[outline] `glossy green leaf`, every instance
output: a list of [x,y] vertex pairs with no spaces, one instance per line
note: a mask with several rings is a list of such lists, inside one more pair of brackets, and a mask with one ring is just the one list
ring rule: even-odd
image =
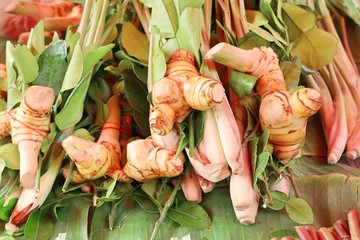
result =
[[176,39],[178,43],[180,48],[187,50],[194,54],[196,60],[199,65],[200,63],[200,57],[199,52],[200,48],[201,20],[202,15],[201,14],[201,9],[193,8],[186,8],[182,13],[179,19],[179,28],[176,34]]
[[141,186],[141,188],[150,198],[153,202],[158,208],[159,210],[162,209],[160,202],[157,200],[156,196],[158,187],[158,183],[157,180],[152,180],[150,181],[144,182]]
[[314,220],[314,218],[312,210],[310,205],[304,200],[300,198],[291,198],[285,203],[285,208],[291,219],[296,222],[302,224],[313,224]]
[[152,31],[154,32],[153,40],[154,42],[152,60],[153,62],[153,66],[157,66],[152,69],[152,80],[151,84],[154,84],[164,76],[166,71],[166,59],[160,45],[161,39],[159,31],[155,26]]
[[12,51],[14,51],[14,45],[9,41],[7,41],[6,44],[6,53],[5,51],[6,57],[6,63],[7,83],[7,88],[8,86],[7,93],[7,110],[11,109],[13,107],[22,100],[22,94],[20,90],[18,88],[16,78],[17,80],[17,73],[14,68],[14,59],[12,55]]
[[135,200],[143,210],[149,213],[159,213],[159,210],[154,203],[150,199],[145,196],[142,196],[138,194],[136,195],[132,195],[132,197],[131,198]]
[[271,4],[272,1],[261,1],[259,4],[260,10],[264,16],[268,19],[269,19],[269,24],[275,28],[278,32],[282,32],[280,33],[286,32],[286,28],[282,20],[281,10],[280,12],[279,9],[281,9],[282,5],[282,1],[277,1],[276,11],[277,13],[275,14]]
[[127,70],[123,74],[125,82],[125,93],[131,107],[136,111],[137,111],[145,116],[148,116],[150,106],[148,101],[147,100],[147,94],[148,94],[146,86],[143,82],[138,79],[132,71]]
[[260,137],[258,142],[257,149],[258,154],[259,154],[265,151],[266,147],[267,147],[269,135],[269,131],[267,130],[265,131],[264,131]]
[[0,201],[0,219],[6,222],[8,222],[10,218],[10,216],[18,200],[18,198],[13,198],[9,200],[6,206],[4,206],[6,200],[4,199],[6,198],[1,198]]
[[245,34],[245,36],[239,40],[238,45],[241,48],[246,50],[250,50],[256,47],[262,47],[260,46],[268,47],[270,46],[269,42],[263,38],[253,32],[248,32],[250,33]]
[[38,75],[39,67],[36,58],[35,58],[27,47],[23,45],[18,45],[20,46],[17,46],[13,49],[11,51],[12,56],[16,65],[17,70],[19,75],[18,77],[25,83],[30,83],[35,80]]
[[315,15],[311,12],[304,9],[296,5],[288,3],[283,3],[282,8],[283,6],[283,17],[284,21],[288,28],[289,37],[291,41],[295,41],[302,33],[308,30],[313,29],[316,25],[316,19]]
[[288,200],[288,196],[285,194],[281,192],[275,191],[271,191],[273,192],[270,192],[272,200],[271,203],[269,203],[267,207],[274,210],[280,210],[284,208],[285,204]]
[[45,39],[44,24],[42,20],[35,25],[35,27],[30,30],[29,38],[27,43],[27,47],[30,49],[34,56],[36,56],[42,53],[42,52],[45,48]]
[[75,47],[67,70],[64,77],[62,85],[60,91],[63,92],[67,90],[73,89],[79,82],[81,78],[83,71],[83,63],[84,61],[81,48],[78,42]]
[[299,57],[302,64],[309,68],[314,70],[318,70],[322,68],[332,61],[335,55],[338,42],[337,38],[331,34],[323,30],[315,28],[302,33],[295,41],[293,47],[291,51],[291,55]]
[[178,29],[179,24],[178,19],[176,8],[174,3],[173,0],[155,0],[152,4],[152,13],[150,23],[150,28],[152,32],[153,26],[156,26],[159,30],[160,28],[161,36],[165,38],[169,38],[174,37]]
[[211,220],[208,214],[201,205],[195,202],[185,202],[176,208],[170,208],[166,216],[170,218],[174,221],[185,227],[186,227],[190,229],[204,229],[210,226],[211,224]]
[[11,142],[0,146],[0,160],[3,160],[4,162],[6,167],[14,170],[18,170],[20,166],[20,156],[19,151],[17,145],[15,145]]
[[73,90],[70,95],[66,102],[64,107],[55,117],[55,121],[60,130],[63,130],[73,126],[81,120],[83,113],[84,106],[84,102],[91,77],[90,75],[85,76]]
[[[51,236],[53,232],[54,228],[54,223],[52,218],[47,214],[45,210],[38,210],[32,213],[31,213],[25,225],[24,236],[27,238],[37,240],[49,239]],[[41,228],[40,230],[40,226],[41,224]]]
[[178,1],[174,1],[180,15],[181,15],[183,11],[187,8],[198,8],[200,9],[203,5],[204,4],[204,0],[176,0]]
[[127,53],[131,56],[136,58],[140,61],[144,63],[148,63],[149,47],[149,42],[147,36],[139,31],[133,24],[129,22],[125,22],[122,26],[121,41],[122,46],[124,47]]
[[298,87],[300,78],[301,70],[301,64],[298,58],[295,58],[291,61],[283,61],[279,63],[280,67],[282,70],[284,76],[285,84],[286,82],[286,87],[288,91],[292,89],[294,89]]
[[33,82],[34,85],[38,85],[50,87],[55,91],[56,96],[59,92],[61,87],[64,80],[64,78],[68,65],[66,61],[67,47],[65,41],[61,40],[49,46],[41,53],[38,60],[39,68],[39,74]]
[[115,45],[115,44],[112,43],[104,46],[101,46],[95,49],[85,53],[84,57],[83,58],[83,68],[82,77],[83,77],[88,74],[89,74],[89,72]]
[[255,173],[258,175],[262,174],[264,171],[268,163],[270,157],[270,153],[266,151],[267,152],[263,152],[258,155],[258,160],[257,158]]

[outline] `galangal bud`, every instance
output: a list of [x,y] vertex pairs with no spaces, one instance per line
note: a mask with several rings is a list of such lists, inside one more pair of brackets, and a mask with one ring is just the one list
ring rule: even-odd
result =
[[31,86],[25,91],[23,99],[19,107],[2,114],[0,117],[0,124],[1,128],[0,133],[0,138],[11,134],[12,142],[13,144],[18,146],[20,157],[20,183],[25,188],[33,188],[35,185],[36,173],[38,165],[38,157],[42,142],[49,132],[50,130],[50,112],[55,98],[55,94],[52,88],[41,86]]
[[[121,158],[121,155],[119,139],[120,134],[119,127],[121,116],[120,104],[119,103],[120,95],[116,94],[109,99],[107,103],[109,110],[109,115],[104,125],[98,140],[96,143],[89,140],[83,139],[73,135],[68,137],[62,141],[62,145],[68,155],[77,167],[77,171],[83,178],[77,175],[71,181],[76,182],[96,179],[106,175],[123,182],[130,182],[131,180],[124,172],[120,162]],[[67,177],[68,170],[62,173]]]
[[260,95],[261,100],[259,112],[260,124],[263,131],[269,130],[269,140],[274,144],[274,155],[281,161],[285,163],[296,156],[299,152],[301,143],[305,137],[307,119],[318,111],[322,105],[323,101],[321,96],[316,90],[308,88],[300,89],[291,95],[287,91],[284,77],[279,65],[279,60],[274,51],[270,48],[265,47],[255,48],[251,50],[244,50],[226,43],[220,43],[215,46],[206,54],[206,58],[211,59],[237,70],[257,77],[256,90]]
[[176,150],[169,150],[155,145],[151,137],[144,139],[138,139],[128,143],[127,148],[127,162],[124,168],[125,173],[130,177],[138,181],[143,182],[148,180],[155,179],[162,177],[172,177],[177,176],[182,173],[183,169],[183,165],[185,160],[183,154],[181,153],[176,157]]
[[[173,54],[167,64],[167,69],[164,77],[155,83],[152,90],[152,101],[154,105],[150,110],[150,127],[152,131],[160,135],[166,135],[172,128],[175,122],[181,122],[189,115],[192,109],[201,110],[205,110],[210,108],[214,105],[222,102],[224,95],[224,89],[220,81],[202,76],[197,69],[195,65],[195,60],[193,54],[183,49],[178,49]],[[158,105],[167,105],[167,107],[163,106]]]

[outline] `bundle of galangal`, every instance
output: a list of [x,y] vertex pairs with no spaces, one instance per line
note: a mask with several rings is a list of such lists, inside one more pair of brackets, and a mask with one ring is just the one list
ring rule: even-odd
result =
[[[243,225],[255,224],[259,205],[265,207],[273,205],[270,190],[284,193],[289,198],[291,174],[277,171],[275,165],[283,170],[300,155],[306,135],[308,120],[320,110],[329,149],[328,158],[329,163],[336,163],[345,148],[345,141],[343,148],[334,150],[334,133],[330,129],[331,121],[323,114],[322,105],[330,106],[329,97],[321,86],[322,81],[315,81],[320,75],[306,75],[307,88],[302,86],[290,92],[287,87],[278,54],[269,46],[258,46],[247,50],[220,38],[210,46],[211,25],[205,16],[211,15],[212,1],[206,1],[198,8],[187,7],[202,21],[197,32],[190,32],[188,37],[182,32],[165,37],[161,29],[155,27],[156,10],[137,1],[132,4],[142,26],[137,25],[149,40],[148,62],[140,67],[147,67],[148,119],[149,134],[135,134],[139,128],[131,128],[126,139],[122,139],[124,115],[123,106],[130,102],[129,92],[114,90],[121,78],[104,83],[112,96],[103,97],[100,92],[92,93],[99,74],[95,74],[95,66],[98,62],[91,60],[92,54],[104,51],[99,59],[108,60],[112,64],[120,62],[111,51],[112,47],[102,48],[108,39],[100,35],[111,31],[102,31],[105,24],[117,23],[104,18],[109,2],[93,4],[87,0],[83,9],[88,11],[79,22],[83,6],[69,2],[53,3],[52,9],[66,4],[67,11],[47,16],[37,16],[37,21],[43,19],[45,26],[59,18],[69,21],[63,24],[76,26],[79,35],[64,43],[68,67],[64,72],[64,79],[75,73],[73,66],[81,63],[79,78],[75,84],[66,82],[59,90],[31,83],[35,78],[18,87],[21,101],[10,106],[0,114],[0,138],[8,138],[19,151],[19,185],[21,190],[14,195],[18,200],[5,226],[8,231],[17,232],[26,221],[28,216],[43,204],[50,191],[59,171],[63,181],[85,189],[90,193],[94,193],[94,186],[104,179],[137,187],[158,179],[171,180],[167,186],[174,188],[172,197],[161,208],[161,216],[156,225],[152,239],[156,236],[158,226],[163,220],[177,193],[181,191],[187,201],[201,203],[204,194],[212,191],[218,182],[227,184],[236,218]],[[242,73],[255,79],[252,95],[244,98],[256,98],[259,103],[255,113],[258,128],[254,127],[249,135],[250,118],[244,107],[232,103],[235,90],[226,84],[234,73]],[[264,181],[266,194],[256,183],[256,159],[266,156],[267,162],[264,167],[274,167],[275,181]],[[55,121],[67,104],[73,104],[77,99],[82,99],[81,117],[69,125]],[[93,33],[83,36],[84,25],[89,19],[89,13],[93,6],[97,11],[92,10],[100,20]],[[353,136],[348,142],[347,157],[358,158],[358,148],[354,147],[356,122],[349,118]],[[236,37],[242,39],[248,31],[243,15],[239,25],[233,26]],[[91,102],[104,112],[96,112],[96,117],[91,118],[91,110],[84,110],[85,102]],[[15,3],[6,8],[7,12],[21,13],[23,7],[27,8],[27,4]],[[49,169],[41,175],[42,160],[48,157],[54,161]],[[12,77],[17,61],[9,57],[6,67],[11,67],[7,75]],[[100,133],[89,128],[84,135],[75,130],[101,125]],[[339,66],[332,68],[335,63],[329,63],[329,71],[341,76]],[[44,31],[67,30],[56,24],[54,29],[44,27]],[[192,48],[187,45],[186,40],[200,43]],[[120,6],[124,12],[129,1],[124,1]],[[348,82],[349,90],[343,86],[342,90],[356,92]],[[48,154],[43,149],[45,144],[50,144]],[[15,52],[16,47],[9,45],[9,52]],[[82,89],[85,93],[78,97],[78,89]],[[56,45],[55,40],[43,49]],[[351,100],[355,107],[358,96]],[[127,65],[136,70],[134,62]],[[0,78],[7,78],[5,70]],[[164,66],[155,65],[159,60]],[[261,141],[266,142],[265,146],[260,146]],[[29,54],[34,46],[29,45]],[[165,70],[160,74],[157,68]],[[336,104],[334,111],[341,107]],[[180,22],[180,12],[176,20]],[[335,116],[345,121],[343,116]],[[319,72],[325,75],[326,69]],[[97,195],[93,200],[96,206]],[[225,20],[227,11],[223,11]],[[85,59],[92,63],[87,65]],[[63,97],[68,99],[61,103]],[[176,40],[176,44],[168,39]]]

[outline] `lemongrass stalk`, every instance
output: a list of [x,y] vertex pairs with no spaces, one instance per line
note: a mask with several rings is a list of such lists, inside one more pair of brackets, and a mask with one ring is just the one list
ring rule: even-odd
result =
[[301,239],[313,239],[308,231],[305,226],[295,226],[294,228],[296,232],[300,238]]
[[321,227],[318,231],[323,236],[325,240],[336,240],[339,238],[335,238],[329,229],[325,227]]
[[104,0],[101,7],[101,10],[99,18],[99,22],[98,22],[94,37],[93,43],[97,44],[96,45],[100,44],[101,39],[102,35],[103,35],[105,22],[108,8],[109,4],[109,0]]
[[86,32],[89,22],[93,0],[85,0],[84,8],[83,11],[79,26],[77,30],[80,34],[79,43],[81,47],[84,43],[84,41],[86,34]]
[[91,8],[91,17],[92,19],[90,21],[90,28],[86,34],[84,41],[85,41],[83,47],[85,47],[89,46],[94,43],[95,35],[97,31],[98,26],[97,22],[98,23],[101,13],[102,9],[102,6],[105,0],[96,0],[95,4],[94,2],[94,7]]
[[129,0],[124,0],[120,6],[118,10],[115,15],[110,18],[112,19],[108,21],[105,25],[103,33],[101,37],[100,43],[101,45],[104,44],[105,40],[109,37],[112,31],[112,29],[116,27],[116,24],[119,20],[122,15],[123,15],[129,2]]
[[150,24],[148,16],[146,16],[144,8],[145,9],[146,7],[137,0],[133,0],[133,5],[138,16],[144,31],[147,37],[150,38],[150,30],[149,28]]
[[240,6],[238,0],[230,0],[231,11],[232,19],[233,21],[235,34],[237,39],[241,39],[245,34],[244,30],[243,29],[243,25],[242,20],[243,20],[241,15]]

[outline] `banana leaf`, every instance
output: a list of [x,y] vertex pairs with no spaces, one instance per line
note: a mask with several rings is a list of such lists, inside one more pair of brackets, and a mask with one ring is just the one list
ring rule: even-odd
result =
[[[92,240],[99,239],[105,240],[109,239],[149,239],[159,215],[147,212],[131,199],[123,201],[119,204],[108,202],[97,208],[91,207],[91,197],[77,197],[62,202],[60,207],[56,209],[57,214],[52,219],[54,226],[52,226],[53,232],[49,239],[88,239]],[[292,167],[295,181],[302,197],[309,203],[314,213],[314,227],[324,226],[329,227],[336,221],[345,217],[349,210],[360,207],[360,194],[357,190],[360,186],[360,169],[344,164],[328,165],[325,158],[304,156],[295,161]],[[295,235],[294,228],[297,224],[290,220],[285,210],[277,211],[260,207],[256,223],[250,226],[240,225],[235,216],[230,199],[228,182],[226,181],[209,193],[204,195],[202,205],[212,219],[212,223],[208,228],[201,230],[194,230],[183,227],[167,218],[161,226],[157,239],[183,238],[188,239],[219,239],[223,240],[230,239],[268,239],[274,236]],[[38,233],[40,240],[40,232],[49,231],[50,224],[38,224],[33,231]],[[24,237],[15,237],[15,239],[27,239]],[[111,228],[109,222],[112,217],[112,223]]]

